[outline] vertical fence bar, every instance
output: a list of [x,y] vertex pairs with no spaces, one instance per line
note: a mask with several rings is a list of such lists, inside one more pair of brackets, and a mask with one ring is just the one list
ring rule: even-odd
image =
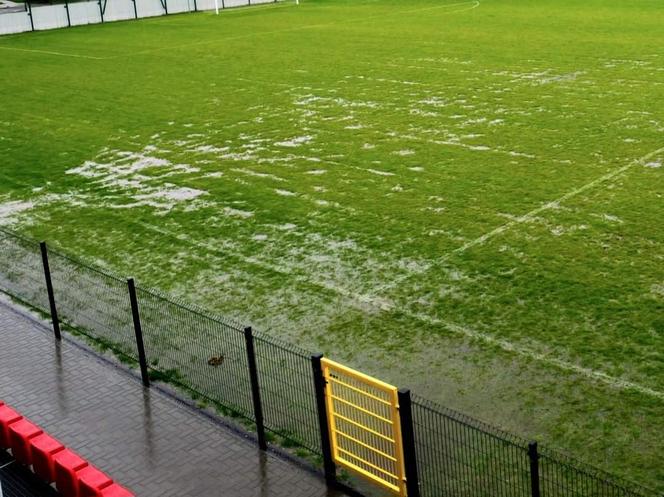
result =
[[134,280],[130,277],[127,281],[130,298],[133,321],[136,341],[142,380],[144,387],[150,387],[147,361],[144,346],[139,311]]
[[530,461],[531,489],[531,497],[540,497],[540,488],[539,465],[539,460],[538,447],[537,442],[530,442],[528,446],[528,453]]
[[61,340],[61,333],[59,320],[55,301],[49,263],[46,243],[42,241],[40,244],[40,248],[46,285],[47,289],[50,310],[54,333],[56,340]]
[[197,0],[194,0],[194,11],[197,12],[198,12],[197,4]]
[[409,389],[399,389],[398,393],[399,411],[404,459],[404,466],[406,482],[406,488],[408,497],[420,497],[418,472],[416,454],[410,391]]
[[100,14],[101,23],[104,23],[104,8],[102,8],[102,0],[99,0],[98,2]]
[[244,331],[251,385],[253,405],[259,444],[259,447],[263,450],[267,449],[265,434],[264,422],[257,367],[254,343],[253,331],[251,327],[246,327]]
[[315,388],[316,400],[321,440],[321,447],[323,458],[325,479],[328,486],[333,487],[337,486],[336,473],[336,467],[332,455],[330,438],[329,433],[329,423],[325,399],[325,394],[326,382],[323,373],[321,362],[322,354],[311,355],[312,367],[313,371]]
[[71,27],[71,22],[69,8],[68,0],[65,0],[65,2],[64,6],[66,11],[68,24],[68,27]]
[[133,6],[135,17],[135,19],[138,19],[137,9],[136,0],[132,0]]
[[35,31],[35,29],[33,17],[31,4],[30,0],[27,0],[27,9],[28,15],[30,19],[31,29],[33,31]]

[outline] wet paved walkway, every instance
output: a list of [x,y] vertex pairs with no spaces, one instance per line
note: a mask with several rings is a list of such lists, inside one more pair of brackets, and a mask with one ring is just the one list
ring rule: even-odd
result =
[[338,492],[327,491],[322,478],[271,453],[262,453],[253,442],[218,424],[155,389],[145,389],[135,377],[65,340],[56,344],[49,329],[0,301],[0,398],[9,404],[141,497],[287,497],[343,497]]

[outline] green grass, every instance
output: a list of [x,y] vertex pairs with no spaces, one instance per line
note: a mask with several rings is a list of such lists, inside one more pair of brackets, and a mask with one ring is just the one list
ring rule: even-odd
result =
[[664,34],[664,7],[660,0],[484,0],[480,2],[313,0],[222,12],[221,16],[203,13],[0,37],[0,221],[106,267],[314,349],[506,429],[565,449],[608,470],[664,490],[664,239]]

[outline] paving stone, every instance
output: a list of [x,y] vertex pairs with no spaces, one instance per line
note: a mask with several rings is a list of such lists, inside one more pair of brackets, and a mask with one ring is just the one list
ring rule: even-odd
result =
[[271,453],[262,453],[253,442],[214,422],[156,389],[146,389],[129,373],[106,362],[66,340],[56,344],[49,329],[0,301],[0,398],[42,427],[49,433],[141,497],[181,497],[185,496],[228,497],[340,497],[344,495],[327,489],[320,477]]

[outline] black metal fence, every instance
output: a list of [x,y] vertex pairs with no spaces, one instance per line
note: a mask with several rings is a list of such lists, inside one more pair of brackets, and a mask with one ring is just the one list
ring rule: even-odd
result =
[[417,396],[413,396],[413,417],[418,465],[420,469],[420,479],[427,482],[422,491],[423,497],[450,495],[461,497],[531,497],[531,477],[527,441],[496,429]]
[[[52,317],[56,330],[61,322],[141,366],[145,384],[150,384],[147,375],[178,385],[197,396],[255,424],[260,446],[265,447],[265,430],[279,436],[285,445],[302,447],[323,457],[328,482],[335,483],[326,427],[326,416],[321,410],[321,381],[315,382],[317,357],[302,349],[151,289],[135,287],[134,282],[87,264],[0,227],[0,290]],[[568,457],[455,412],[403,390],[399,402],[409,404],[407,424],[402,431],[410,436],[405,448],[409,495],[428,497],[660,497],[656,492],[622,480]]]

